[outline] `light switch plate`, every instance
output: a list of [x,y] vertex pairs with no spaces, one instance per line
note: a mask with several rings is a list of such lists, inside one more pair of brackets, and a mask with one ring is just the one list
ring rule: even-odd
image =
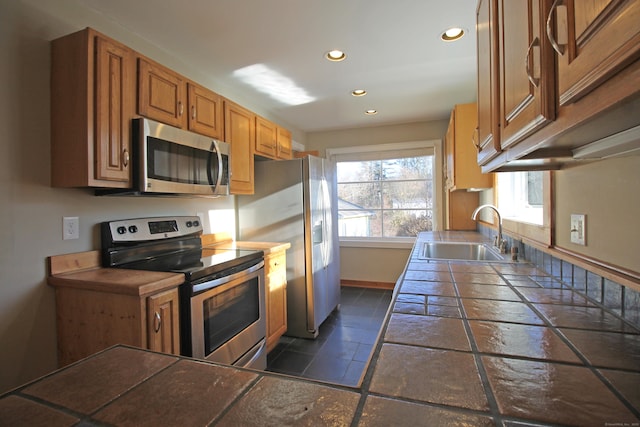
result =
[[582,214],[571,214],[571,226],[570,230],[571,236],[571,242],[577,244],[586,246],[586,215]]

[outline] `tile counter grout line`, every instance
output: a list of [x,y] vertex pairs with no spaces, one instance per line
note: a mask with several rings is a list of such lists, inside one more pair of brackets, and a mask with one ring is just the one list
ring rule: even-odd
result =
[[488,375],[482,362],[480,352],[471,329],[465,308],[461,301],[462,299],[459,292],[457,284],[455,280],[451,266],[451,262],[447,262],[452,281],[461,313],[462,320],[465,331],[471,347],[472,354],[476,364],[489,406],[491,416],[498,426],[504,424],[502,420],[503,416],[500,412],[496,398],[489,382]]
[[265,374],[258,374],[256,378],[248,384],[246,388],[240,393],[215,417],[206,425],[209,426],[214,426],[224,418],[232,409],[237,404],[256,386],[258,382],[259,382],[264,378]]
[[[597,377],[613,394],[625,407],[630,410],[633,415],[640,419],[640,410],[636,409],[606,378],[599,370],[590,363],[586,356],[584,356],[568,337],[566,337],[558,327],[554,326],[545,315],[534,306],[522,292],[507,279],[502,272],[495,269],[497,273],[522,300],[524,304],[528,306],[544,323],[546,328],[548,328],[566,344],[576,355],[585,367]],[[571,292],[577,292],[572,288],[566,289],[562,288]],[[544,360],[543,363],[551,363]],[[598,308],[604,309],[602,306]],[[580,366],[575,364],[572,366]],[[563,285],[565,283],[561,281]],[[609,310],[604,311],[609,312]]]

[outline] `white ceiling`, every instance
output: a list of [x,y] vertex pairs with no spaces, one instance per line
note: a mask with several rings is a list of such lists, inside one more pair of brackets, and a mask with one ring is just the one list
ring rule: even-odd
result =
[[[454,104],[472,102],[476,99],[475,0],[139,0],[78,0],[121,25],[126,29],[168,52],[187,65],[211,74],[215,79],[298,130],[307,132],[397,123],[446,119]],[[309,98],[304,104],[289,105],[272,97],[274,90],[262,93],[238,78],[234,72],[257,64],[279,73],[281,81],[293,84]],[[455,44],[440,41],[439,34],[450,26],[463,27],[468,34]],[[331,64],[323,55],[332,48],[347,52],[347,60]],[[367,89],[368,95],[358,98],[351,96],[350,91],[357,88]],[[365,116],[366,109],[378,109],[376,116]]]

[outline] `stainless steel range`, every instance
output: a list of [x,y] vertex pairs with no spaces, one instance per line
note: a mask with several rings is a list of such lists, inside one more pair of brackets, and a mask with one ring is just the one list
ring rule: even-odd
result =
[[266,369],[266,350],[265,289],[263,252],[256,250],[219,249],[214,246],[201,247],[202,226],[198,216],[168,217],[140,218],[105,222],[101,224],[103,266],[108,267],[184,273],[185,281],[180,288],[180,338],[182,355],[257,369]]

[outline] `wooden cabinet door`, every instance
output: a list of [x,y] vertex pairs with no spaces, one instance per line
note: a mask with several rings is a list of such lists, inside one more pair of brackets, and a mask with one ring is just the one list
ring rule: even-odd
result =
[[554,60],[551,47],[543,32],[544,18],[549,10],[548,0],[499,0],[499,43],[500,73],[499,77],[500,87],[500,136],[502,149],[512,146],[546,125],[555,118],[555,75]]
[[280,159],[292,159],[292,143],[291,132],[288,130],[283,128],[277,127],[277,136],[276,140],[277,144],[277,157]]
[[267,320],[267,351],[271,351],[277,344],[279,339],[287,330],[287,310],[286,287],[287,283],[286,278],[286,253],[284,251],[268,255],[265,259],[266,294]]
[[255,153],[264,156],[275,159],[276,157],[276,142],[277,138],[276,131],[276,125],[260,117],[256,117],[256,130]]
[[135,69],[135,53],[125,46],[91,29],[88,28],[52,41],[51,48],[51,184],[56,187],[80,187],[127,188],[131,186],[130,132],[131,120],[135,115],[136,84]]
[[451,189],[454,185],[454,142],[455,135],[454,131],[455,121],[455,110],[452,110],[447,130],[445,137],[445,190]]
[[498,122],[499,114],[498,107],[499,103],[498,66],[498,7],[497,0],[479,0],[476,15],[477,32],[478,104],[478,122],[476,146],[478,151],[477,162],[482,166],[497,156],[501,152]]
[[248,110],[226,99],[224,103],[225,119],[225,141],[230,144],[231,150],[231,167],[230,190],[231,194],[254,194],[254,162],[253,151],[255,143],[255,115]]
[[558,54],[558,72],[559,104],[563,105],[576,101],[636,59],[640,56],[640,1],[633,0],[556,0],[548,16],[548,36]]
[[97,35],[95,40],[96,46],[95,83],[95,163],[95,178],[99,180],[118,181],[129,183],[131,179],[130,157],[131,149],[130,135],[131,121],[134,114],[135,96],[135,61],[133,52],[125,47]]
[[445,140],[446,170],[446,190],[467,190],[477,188],[488,188],[493,187],[492,174],[483,174],[477,162],[476,151],[473,144],[478,115],[476,103],[456,104],[451,113],[449,124]]
[[179,315],[179,299],[178,288],[147,297],[147,331],[148,347],[150,350],[173,354],[180,354]]
[[188,86],[188,100],[189,104],[188,119],[188,129],[192,131],[218,139],[223,139],[224,135],[223,130],[223,102],[221,96],[210,90],[189,81]]
[[181,128],[186,127],[185,118],[185,82],[182,77],[176,74],[170,70],[157,64],[151,62],[144,58],[139,58],[138,69],[138,114],[160,122]]

